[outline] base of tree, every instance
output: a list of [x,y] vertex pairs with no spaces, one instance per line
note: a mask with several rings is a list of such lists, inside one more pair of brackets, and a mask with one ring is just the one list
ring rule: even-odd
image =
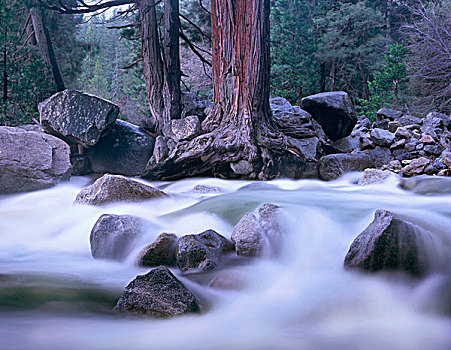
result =
[[155,164],[148,166],[143,177],[152,180],[175,180],[183,178],[200,176],[217,177],[232,179],[253,179],[266,180],[281,177],[299,178],[316,176],[316,163],[307,161],[302,156],[296,147],[291,144],[290,138],[279,132],[274,133],[267,129],[261,129],[253,142],[229,126],[201,135],[190,141],[179,142],[176,147],[167,158]]

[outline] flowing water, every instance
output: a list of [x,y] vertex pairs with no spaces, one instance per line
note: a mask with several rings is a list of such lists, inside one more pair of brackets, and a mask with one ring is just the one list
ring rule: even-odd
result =
[[[379,349],[434,350],[451,349],[450,299],[451,295],[451,195],[421,196],[399,189],[396,178],[383,185],[361,186],[353,184],[357,175],[350,176],[328,183],[313,180],[280,180],[263,183],[209,179],[193,179],[169,183],[151,183],[169,194],[170,198],[134,204],[122,203],[99,207],[71,204],[79,190],[90,183],[90,179],[77,177],[52,189],[24,194],[0,197],[0,349],[297,349]],[[234,225],[245,214],[251,212],[264,203],[274,203],[282,207],[285,217],[282,251],[278,257],[243,260],[217,272],[230,279],[236,290],[221,290],[207,287],[213,275],[181,275],[177,268],[172,271],[202,301],[202,314],[159,320],[124,317],[110,312],[125,287],[136,275],[149,271],[135,265],[136,256],[142,247],[151,242],[162,232],[173,232],[180,236],[211,228],[229,238]],[[364,274],[343,269],[344,258],[352,241],[372,220],[376,209],[392,210],[405,216],[429,230],[434,241],[433,257],[439,266],[439,271],[421,280],[411,279],[402,274]],[[136,215],[148,220],[145,235],[125,262],[92,260],[89,243],[90,230],[99,217],[103,213]],[[191,191],[198,184],[216,187],[220,190],[206,195]]]

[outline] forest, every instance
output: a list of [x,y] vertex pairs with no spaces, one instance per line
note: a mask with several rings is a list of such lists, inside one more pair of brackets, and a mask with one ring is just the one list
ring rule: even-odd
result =
[[[287,0],[270,0],[271,96],[280,96],[297,106],[303,97],[325,91],[347,91],[360,115],[364,114],[373,119],[378,108],[387,107],[419,114],[434,110],[449,112],[451,95],[450,33],[449,1],[386,0],[344,1],[313,0],[309,1]],[[85,6],[74,0],[55,5],[52,1],[29,1],[3,0],[0,9],[1,26],[0,37],[2,78],[1,82],[2,100],[0,115],[0,125],[17,125],[31,122],[37,115],[37,104],[63,87],[79,89],[111,100],[121,107],[121,118],[132,121],[144,115],[151,117],[145,85],[140,37],[139,3],[131,1],[104,1],[97,11],[94,5]],[[209,1],[180,0],[179,33],[175,33],[180,49],[180,73],[170,73],[180,76],[181,92],[191,92],[201,99],[211,100],[213,96],[212,73],[211,17]],[[53,63],[33,33],[37,30],[36,16],[43,22],[54,52]],[[158,40],[163,42],[164,12],[162,1],[155,5],[155,20],[158,27]],[[60,78],[51,72],[56,65]],[[129,4],[118,8],[116,4]]]

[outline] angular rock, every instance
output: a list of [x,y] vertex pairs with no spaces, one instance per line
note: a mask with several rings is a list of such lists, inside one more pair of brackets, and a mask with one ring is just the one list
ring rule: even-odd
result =
[[390,145],[390,149],[392,150],[403,147],[406,143],[406,139],[401,139],[397,141]]
[[382,146],[387,146],[394,142],[395,136],[395,135],[389,131],[377,128],[375,128],[370,133],[374,143],[377,145]]
[[169,153],[168,140],[168,138],[160,135],[161,136],[157,136],[155,143],[155,146],[153,152],[153,156],[156,164],[168,157]]
[[219,266],[223,254],[233,250],[233,245],[224,237],[213,230],[208,230],[196,235],[187,235],[182,237],[177,241],[176,248],[176,261],[178,266],[182,272],[193,270],[198,271],[209,271],[214,269]]
[[71,174],[70,151],[69,146],[61,140],[53,136],[45,134],[41,132],[27,131],[19,128],[7,127],[0,127],[0,194],[16,193],[39,190],[51,187],[63,180],[68,180]]
[[401,117],[400,117],[398,121],[401,127],[402,126],[415,126],[416,128],[420,128],[419,127],[422,122],[421,118],[409,115],[405,115]]
[[72,153],[70,158],[72,166],[72,174],[77,176],[81,176],[91,174],[92,172],[91,166],[89,160],[85,155],[75,154]]
[[389,127],[389,123],[387,119],[382,119],[384,120],[376,121],[372,124],[373,129],[374,128],[377,128],[385,130],[388,130]]
[[299,150],[303,157],[308,161],[316,161],[317,159],[318,148],[319,140],[317,137],[310,137],[312,138],[295,139],[291,139],[291,142],[298,147]]
[[360,149],[360,138],[352,135],[346,137],[332,143],[333,147],[337,148],[340,151],[344,153],[349,153],[355,150],[359,151]]
[[252,165],[247,161],[245,160],[241,160],[237,162],[230,163],[230,167],[235,174],[244,175],[250,174],[253,170],[253,169]]
[[123,215],[103,214],[97,221],[92,229],[90,237],[91,252],[93,257],[96,259],[124,260],[129,254],[133,248],[133,243],[141,236],[143,221],[138,217],[127,215]]
[[75,90],[66,90],[55,94],[43,102],[39,104],[40,121],[42,126],[48,131],[61,136],[69,141],[77,143],[87,147],[95,145],[100,138],[103,131],[116,120],[119,113],[119,108],[107,100]]
[[327,155],[321,158],[318,165],[318,169],[320,178],[324,180],[331,180],[335,179],[348,172],[358,171],[362,171],[368,168],[374,167],[374,163],[372,161],[370,156],[364,153],[360,152],[359,153],[343,154],[335,154]]
[[348,94],[345,92],[339,91],[337,92],[326,92],[306,97],[302,99],[302,108],[311,114],[312,116],[322,127],[327,136],[333,141],[337,141],[339,139],[350,135],[357,121],[357,117]]
[[194,313],[199,311],[199,304],[194,295],[172,274],[168,268],[161,266],[152,270],[146,274],[137,276],[126,288],[114,309],[115,311],[124,312],[136,315],[142,315],[154,317],[165,317],[176,316],[188,313]]
[[171,130],[173,138],[176,142],[183,140],[189,140],[199,135],[200,131],[200,119],[196,116],[192,115],[181,119],[175,119],[171,121]]
[[262,226],[260,222],[254,214],[245,214],[236,225],[233,230],[231,237],[232,241],[234,242],[237,255],[242,256],[247,256],[251,257],[260,255],[263,249],[264,243],[264,231]]
[[168,233],[161,233],[154,242],[143,249],[139,255],[138,260],[138,265],[142,266],[153,267],[161,265],[171,266],[175,266],[176,261],[175,256],[175,248],[178,237],[174,234]]
[[442,126],[446,128],[450,125],[451,121],[451,116],[449,115],[444,114],[436,112],[430,112],[423,120],[423,125],[426,126],[431,126],[435,128],[440,127]]
[[116,120],[114,124],[108,129],[108,133],[100,139],[96,145],[86,150],[84,154],[88,157],[93,172],[98,173],[109,173],[128,176],[139,176],[143,174],[148,161],[152,155],[155,142],[155,138],[140,130],[139,127],[121,120]]
[[381,184],[386,182],[389,178],[392,173],[391,172],[386,170],[372,169],[365,169],[365,170],[362,176],[358,181],[358,185],[367,186],[365,185]]
[[80,204],[101,205],[113,202],[122,201],[136,202],[151,199],[162,198],[167,196],[165,193],[155,188],[137,181],[122,176],[107,174],[96,180],[94,184],[85,188],[78,193],[75,202]]
[[435,143],[435,142],[434,138],[430,135],[424,135],[419,141],[424,144],[431,144]]
[[371,126],[371,122],[369,118],[364,115],[362,115],[361,117],[360,115],[358,122],[357,121],[357,126],[360,126],[360,128],[370,128]]
[[441,159],[443,163],[444,164],[449,168],[451,169],[451,149],[447,149],[443,151],[441,155]]
[[382,108],[376,112],[376,117],[378,121],[385,119],[388,119],[392,121],[397,120],[404,114],[400,111],[390,109],[386,108]]
[[430,260],[425,248],[424,241],[431,238],[430,233],[416,225],[402,219],[394,213],[383,210],[377,210],[373,221],[353,242],[350,247],[345,259],[345,267],[350,268],[356,268],[370,272],[385,271],[403,271],[415,277],[420,277],[424,275],[429,271],[430,265]]
[[402,169],[402,173],[403,175],[408,177],[422,174],[424,170],[431,162],[428,158],[422,157],[415,159]]
[[398,127],[395,132],[395,137],[399,138],[403,138],[408,139],[412,137],[412,134],[407,128],[403,127]]
[[428,154],[435,155],[433,156],[438,156],[442,153],[443,149],[444,148],[439,145],[425,145],[424,147],[424,151]]
[[380,167],[386,164],[387,164],[393,160],[393,158],[392,154],[389,149],[377,146],[377,147],[372,150],[371,150],[366,153],[370,156],[371,161],[374,165],[374,167]]
[[392,132],[393,133],[398,129],[399,125],[400,124],[396,121],[390,121],[388,124],[388,131]]
[[311,115],[297,106],[292,106],[284,97],[270,97],[270,105],[273,116],[279,128],[285,135],[297,138],[315,137],[315,131],[307,127],[311,119]]

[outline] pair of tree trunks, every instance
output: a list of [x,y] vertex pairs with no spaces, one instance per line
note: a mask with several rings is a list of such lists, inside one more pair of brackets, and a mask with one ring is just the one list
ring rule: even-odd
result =
[[240,169],[238,174],[250,178],[264,179],[277,176],[277,159],[288,152],[300,156],[288,138],[277,130],[273,122],[269,105],[270,49],[269,22],[270,0],[211,0],[212,22],[213,68],[214,101],[212,112],[202,124],[202,128],[205,133],[190,141],[179,143],[176,151],[167,159],[149,168],[146,177],[153,179],[174,179],[183,177],[201,175],[233,177],[233,167]]
[[150,110],[155,122],[156,131],[160,134],[166,134],[170,119],[180,119],[181,111],[181,95],[180,80],[181,76],[179,52],[179,32],[180,28],[179,19],[179,5],[178,0],[165,0],[164,9],[164,39],[163,48],[161,48],[157,24],[155,4],[155,0],[139,0],[139,6],[141,29],[143,68]]

